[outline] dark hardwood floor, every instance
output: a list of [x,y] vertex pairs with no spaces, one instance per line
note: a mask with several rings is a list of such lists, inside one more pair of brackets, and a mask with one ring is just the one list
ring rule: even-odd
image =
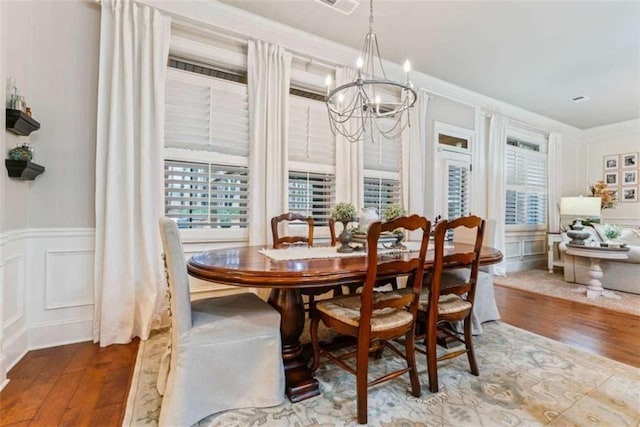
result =
[[[9,373],[10,382],[0,394],[0,425],[23,426],[31,425],[54,426],[121,426],[138,346],[137,340],[128,345],[116,345],[104,348],[90,343],[81,343],[29,352]],[[584,305],[504,287],[496,286],[495,293],[502,321],[530,331],[636,367],[640,367],[640,318],[600,308]]]

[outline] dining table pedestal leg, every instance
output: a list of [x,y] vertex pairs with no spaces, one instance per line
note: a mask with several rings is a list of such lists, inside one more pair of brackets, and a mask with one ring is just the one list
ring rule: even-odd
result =
[[282,289],[272,288],[268,302],[281,313],[281,319],[282,355],[284,364],[286,383],[286,393],[291,402],[298,402],[320,394],[319,385],[308,367],[302,352],[303,348],[300,339],[305,323],[304,304],[299,290],[293,289]]

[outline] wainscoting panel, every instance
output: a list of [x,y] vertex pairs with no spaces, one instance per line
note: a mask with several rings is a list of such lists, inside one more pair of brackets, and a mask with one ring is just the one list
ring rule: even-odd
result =
[[71,250],[45,250],[45,309],[49,310],[91,305],[94,303],[94,250],[73,249]]
[[24,292],[25,288],[24,267],[24,255],[16,255],[10,258],[5,259],[3,264],[5,277],[4,276],[3,309],[3,328],[5,331],[16,325],[16,323],[24,318]]

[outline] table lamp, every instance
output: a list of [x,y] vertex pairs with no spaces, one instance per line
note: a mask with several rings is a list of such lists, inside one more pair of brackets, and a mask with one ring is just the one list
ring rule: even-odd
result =
[[584,240],[590,236],[589,232],[583,229],[584,227],[582,223],[583,218],[594,217],[600,217],[601,209],[601,197],[580,197],[561,197],[560,212],[562,216],[572,216],[576,217],[575,221],[570,230],[565,234],[572,239],[569,243],[576,245],[585,245]]

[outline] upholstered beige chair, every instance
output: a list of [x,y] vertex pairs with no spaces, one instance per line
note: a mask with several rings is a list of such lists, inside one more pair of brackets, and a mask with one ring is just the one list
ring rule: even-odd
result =
[[[480,266],[478,272],[477,283],[474,306],[471,316],[472,330],[472,335],[478,335],[483,332],[482,323],[489,321],[500,319],[500,315],[496,304],[493,279],[493,275],[490,271],[492,266],[484,267]],[[445,289],[455,285],[468,279],[470,275],[470,269],[466,268],[443,271],[441,283],[441,287]],[[477,230],[473,228],[457,227],[453,233],[453,244],[460,243],[475,245]],[[494,246],[495,219],[485,219],[485,227],[483,239],[483,246]],[[455,322],[454,326],[457,332],[463,332],[463,322]]]
[[[170,296],[171,322],[171,350],[169,367],[159,421],[160,426],[188,426],[211,414],[234,408],[276,406],[284,401],[284,370],[281,352],[280,315],[276,310],[253,294],[248,293],[200,300],[191,303],[187,271],[179,233],[175,222],[168,218],[160,218],[160,224]],[[159,378],[159,383],[164,383],[165,378]]]
[[[318,368],[321,354],[347,371],[356,375],[357,393],[357,421],[361,424],[367,423],[367,387],[378,384],[408,373],[410,378],[412,396],[420,397],[420,384],[415,363],[414,344],[415,322],[423,276],[430,224],[426,218],[413,215],[384,223],[376,222],[369,227],[367,235],[367,270],[365,282],[361,294],[341,296],[319,301],[310,310],[310,332],[314,357],[312,367],[312,371]],[[392,231],[399,228],[410,230],[420,230],[422,234],[420,251],[412,253],[408,256],[395,254],[378,256],[378,242],[381,232]],[[369,381],[368,374],[369,354],[373,344],[387,347],[406,360],[406,366],[394,372],[388,372],[382,377]],[[341,335],[356,337],[356,350],[350,353],[337,355],[329,348],[321,348],[318,337],[318,327],[320,321]],[[402,294],[396,291],[388,292],[374,292],[374,288],[381,278],[388,278],[408,275],[409,291]],[[389,341],[395,338],[404,338],[406,344],[404,353]],[[356,358],[355,364],[346,362],[349,356]]]

